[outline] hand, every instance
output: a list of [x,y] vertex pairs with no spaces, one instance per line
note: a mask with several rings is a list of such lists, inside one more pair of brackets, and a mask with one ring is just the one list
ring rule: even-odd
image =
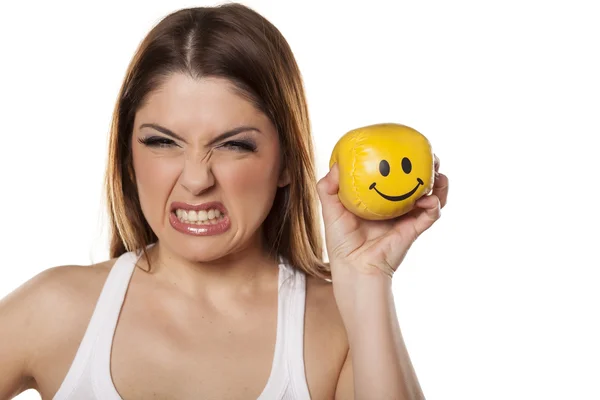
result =
[[435,173],[432,193],[421,197],[410,212],[392,220],[376,221],[365,220],[348,211],[340,201],[338,196],[339,182],[339,168],[334,164],[328,174],[319,181],[317,187],[322,206],[322,211],[325,228],[326,244],[333,276],[343,271],[357,272],[367,274],[383,274],[391,277],[401,263],[413,242],[440,217],[441,208],[445,206],[448,193],[448,178],[439,172],[440,160],[434,154],[434,165]]

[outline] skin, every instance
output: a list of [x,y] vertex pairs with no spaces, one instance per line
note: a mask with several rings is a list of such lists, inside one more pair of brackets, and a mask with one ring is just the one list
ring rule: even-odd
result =
[[[184,76],[173,76],[137,114],[132,141],[136,177],[144,213],[160,240],[150,251],[154,269],[149,273],[142,259],[132,278],[116,330],[111,357],[113,383],[123,398],[257,398],[269,377],[275,341],[277,294],[277,261],[267,258],[260,239],[260,223],[269,210],[277,187],[288,184],[285,170],[281,168],[277,136],[269,122],[223,80],[194,81]],[[404,344],[394,306],[391,280],[413,242],[439,218],[448,194],[448,179],[440,172],[437,158],[433,193],[417,201],[414,211],[390,221],[365,221],[348,212],[338,200],[339,172],[336,164],[318,184],[333,284],[308,278],[305,323],[305,370],[312,399],[424,399]],[[0,399],[10,398],[27,388],[36,388],[45,400],[53,398],[73,359],[107,275],[115,259],[91,267],[65,266],[46,270],[0,301],[0,392]],[[232,220],[231,229],[217,238],[187,238],[169,227],[168,218],[170,201],[197,203],[212,200],[223,201]],[[240,124],[256,126],[260,132],[244,133],[255,141],[258,152],[243,153],[208,142],[221,133]],[[139,127],[149,119],[176,132],[181,138],[176,146],[159,149],[142,145],[136,140],[146,135],[161,135]]]
[[[123,398],[256,398],[264,388],[271,369],[277,321],[277,261],[266,256],[260,234],[261,224],[271,207],[277,187],[288,184],[287,173],[281,167],[278,136],[271,122],[235,91],[227,81],[216,79],[193,80],[185,75],[173,75],[136,114],[132,142],[134,168],[143,212],[160,241],[149,251],[153,269],[148,273],[146,260],[141,260],[133,275],[116,329],[111,356],[111,373],[115,387]],[[47,400],[54,396],[68,370],[82,338],[105,280],[115,260],[90,266],[62,266],[45,270],[0,302],[0,324],[11,328],[0,332],[0,398],[5,400],[27,388],[34,388]],[[348,352],[348,343],[331,284],[308,277],[305,323],[305,365],[309,389],[314,400],[334,398],[339,375]],[[193,237],[176,232],[168,222],[171,201],[180,201],[197,204],[216,200],[225,204],[232,226],[226,233],[211,237]],[[209,145],[219,134],[242,125],[258,128]],[[152,128],[139,128],[147,122],[168,128],[181,138],[175,139]],[[244,151],[227,142],[245,140],[254,143],[256,152]],[[164,147],[151,147],[137,141],[152,136],[160,137]]]
[[[149,97],[148,103],[136,113],[132,142],[133,162],[142,211],[160,241],[154,254],[157,261],[156,278],[175,285],[192,297],[205,292],[215,296],[234,295],[252,279],[257,279],[266,270],[271,271],[274,261],[266,258],[260,233],[261,224],[270,211],[277,188],[288,184],[286,174],[281,168],[278,134],[268,118],[234,92],[230,84],[222,79],[206,78],[198,82],[184,75],[175,75],[158,91]],[[175,201],[197,204],[212,201],[221,201],[227,209],[232,227],[222,235],[196,237],[175,231],[169,223],[170,205]],[[208,144],[220,134],[240,126],[249,126],[257,129],[244,132],[213,144]],[[167,128],[182,139],[175,139],[152,128],[139,128],[146,123],[154,123]],[[141,144],[139,139],[159,137],[163,143],[160,147]],[[239,147],[237,143],[243,141],[256,147],[253,153]]]
[[342,204],[337,194],[339,189],[339,169],[335,163],[328,174],[320,180],[317,187],[321,201],[325,228],[326,243],[329,255],[335,299],[347,333],[350,349],[339,380],[337,396],[341,398],[372,399],[425,399],[403,340],[396,312],[392,286],[392,278],[414,241],[440,218],[442,208],[446,204],[449,186],[447,177],[439,172],[439,159],[435,157],[434,167],[435,173],[432,194],[420,198],[410,212],[396,219],[377,221],[364,220],[349,212]]

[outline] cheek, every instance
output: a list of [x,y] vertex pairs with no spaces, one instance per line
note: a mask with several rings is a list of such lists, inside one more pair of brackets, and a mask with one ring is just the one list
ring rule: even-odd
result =
[[255,192],[259,189],[265,189],[277,184],[278,171],[278,167],[273,160],[263,159],[253,159],[246,162],[232,162],[222,166],[217,165],[215,166],[224,178],[219,180],[220,184],[238,192]]
[[178,166],[175,160],[157,156],[149,152],[141,151],[137,154],[134,153],[133,163],[136,174],[136,181],[142,210],[148,220],[152,220],[154,216],[160,218],[169,194],[177,175]]
[[224,192],[227,200],[232,202],[233,207],[246,210],[251,209],[254,213],[261,212],[257,209],[261,208],[262,213],[269,210],[273,198],[277,188],[279,173],[279,166],[276,160],[276,156],[263,157],[265,158],[254,158],[242,161],[240,160],[229,162],[222,165],[215,165],[214,170],[216,178]]

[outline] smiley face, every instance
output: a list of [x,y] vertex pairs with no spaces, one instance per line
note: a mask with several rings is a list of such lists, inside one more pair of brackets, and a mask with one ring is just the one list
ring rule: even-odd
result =
[[[408,192],[398,196],[393,196],[387,195],[379,191],[376,187],[376,182],[373,182],[369,187],[369,189],[374,190],[382,197],[387,200],[392,201],[400,201],[405,200],[416,193],[420,186],[424,184],[423,180],[417,176],[417,183],[415,187]],[[379,171],[382,176],[387,177],[390,172],[390,166],[388,160],[381,160],[379,164]],[[409,175],[412,169],[412,164],[409,158],[404,157],[401,164],[403,172]]]
[[337,142],[329,164],[338,163],[340,174],[340,179],[338,195],[343,205],[352,212],[365,219],[377,220],[394,218],[411,210],[417,199],[430,191],[433,185],[434,159],[431,145],[425,136],[413,129],[403,125],[387,123],[368,126],[350,131]]

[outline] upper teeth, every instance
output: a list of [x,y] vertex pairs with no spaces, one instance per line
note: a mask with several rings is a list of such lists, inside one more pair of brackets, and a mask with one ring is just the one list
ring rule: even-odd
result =
[[206,221],[211,219],[218,218],[221,216],[220,210],[216,209],[201,210],[197,211],[193,210],[188,210],[178,209],[174,212],[176,212],[176,216],[180,219],[189,221],[193,222],[200,221]]

